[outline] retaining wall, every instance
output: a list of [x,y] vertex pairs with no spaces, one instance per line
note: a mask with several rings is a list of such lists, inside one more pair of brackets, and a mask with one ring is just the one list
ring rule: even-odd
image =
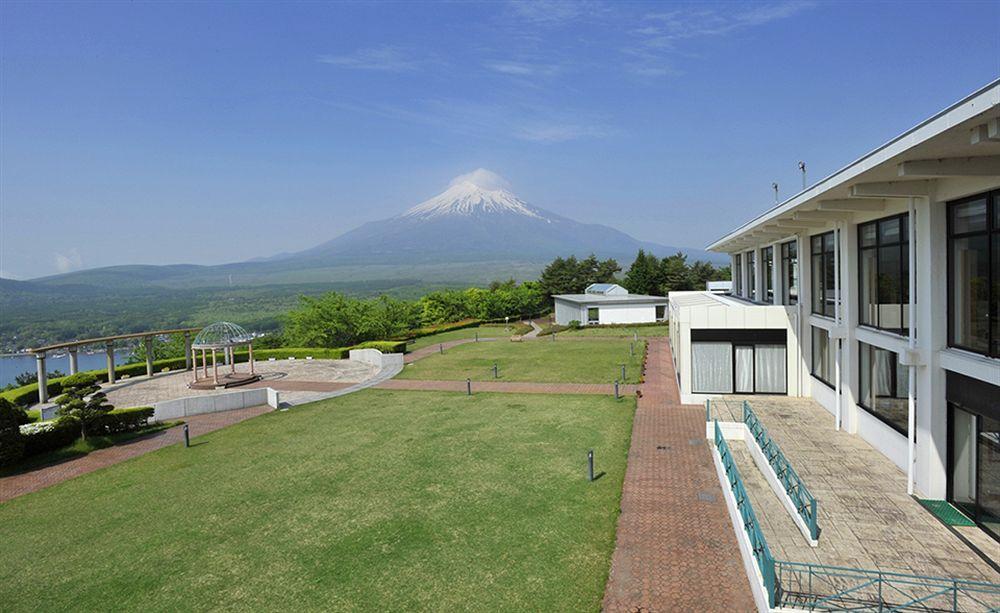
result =
[[270,388],[255,388],[252,389],[208,395],[183,398],[155,403],[153,421],[162,421],[202,414],[247,408],[266,404],[277,409],[279,402],[279,392]]

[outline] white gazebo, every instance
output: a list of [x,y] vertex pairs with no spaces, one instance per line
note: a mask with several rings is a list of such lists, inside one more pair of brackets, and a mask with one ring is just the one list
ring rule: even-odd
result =
[[[217,322],[202,329],[193,340],[192,349],[195,353],[194,381],[188,387],[199,389],[211,389],[219,387],[231,387],[246,384],[259,380],[260,376],[255,374],[252,347],[253,336],[239,325],[228,322]],[[248,356],[249,372],[237,373],[235,366],[234,348],[245,345],[248,347]],[[217,359],[217,351],[221,351],[230,368],[228,373],[224,373],[220,376]],[[208,365],[208,351],[211,352],[212,374],[209,378]],[[201,367],[197,363],[197,353],[200,349],[201,355]]]

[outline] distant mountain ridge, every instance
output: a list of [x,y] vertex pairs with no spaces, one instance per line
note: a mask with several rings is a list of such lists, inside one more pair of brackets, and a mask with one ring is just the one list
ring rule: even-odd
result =
[[398,278],[420,279],[437,282],[470,283],[510,276],[525,278],[559,255],[585,257],[592,253],[603,258],[613,257],[626,267],[640,248],[663,257],[680,251],[692,259],[726,263],[726,257],[696,249],[678,248],[640,240],[606,225],[582,223],[532,205],[518,198],[498,175],[481,168],[453,180],[445,191],[391,218],[366,223],[317,246],[293,253],[283,253],[232,264],[205,266],[188,264],[166,265],[126,265],[84,270],[32,280],[32,284],[71,286],[93,286],[121,290],[145,287],[200,287],[353,281]]

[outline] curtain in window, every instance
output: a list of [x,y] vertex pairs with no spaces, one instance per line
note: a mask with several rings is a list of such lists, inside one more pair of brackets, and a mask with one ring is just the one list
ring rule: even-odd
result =
[[875,349],[875,392],[876,396],[892,396],[892,372],[895,367],[895,353],[880,349]]
[[756,353],[755,362],[756,392],[761,393],[786,393],[786,359],[785,346],[776,344],[758,344],[755,348]]
[[735,346],[735,365],[736,393],[753,393],[754,389],[753,384],[754,370],[753,366],[754,360],[754,348],[751,346]]
[[692,366],[692,392],[697,393],[731,393],[733,389],[732,364],[732,345],[728,342],[697,342],[691,344]]

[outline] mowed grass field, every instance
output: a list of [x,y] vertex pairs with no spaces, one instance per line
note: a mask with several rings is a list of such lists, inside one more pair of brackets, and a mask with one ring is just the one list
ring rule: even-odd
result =
[[557,333],[561,335],[587,337],[608,337],[633,338],[633,334],[637,334],[639,338],[663,337],[669,335],[669,325],[656,326],[614,327],[607,326],[585,327],[575,330],[568,330]]
[[531,331],[531,326],[518,322],[512,322],[508,327],[503,324],[485,324],[477,327],[458,329],[418,338],[407,345],[407,350],[412,352],[422,348],[450,341],[464,339],[474,339],[478,333],[479,338],[499,338],[508,339],[514,335],[522,335]]
[[465,344],[446,349],[443,354],[433,354],[406,366],[396,378],[430,380],[464,380],[468,377],[474,381],[493,380],[493,364],[497,362],[500,381],[588,383],[610,383],[620,378],[622,364],[626,365],[626,383],[639,383],[644,343],[634,343],[634,356],[630,352],[630,340],[560,341],[554,342],[546,339],[518,342],[512,342],[506,339],[495,341]]
[[[4,611],[81,610],[415,610],[468,611],[527,610],[598,611],[609,568],[635,400],[605,397],[367,391],[265,415],[193,440],[193,447],[172,446],[0,505],[0,606]],[[593,483],[585,480],[586,452],[595,449],[598,470],[608,473]]]

